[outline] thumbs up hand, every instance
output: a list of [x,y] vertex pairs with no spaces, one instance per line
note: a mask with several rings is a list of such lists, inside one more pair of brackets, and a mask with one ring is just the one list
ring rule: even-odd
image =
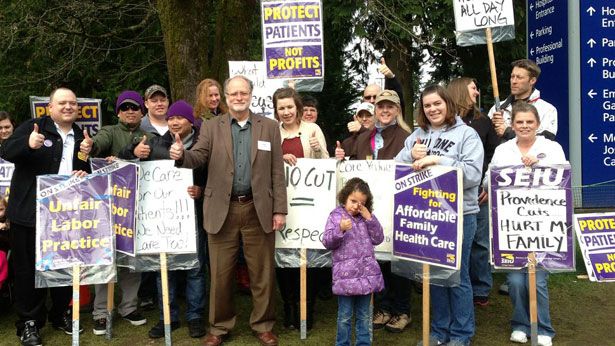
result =
[[179,160],[183,158],[184,146],[179,135],[176,132],[175,137],[175,142],[171,145],[169,153],[170,153],[170,158],[173,160]]
[[341,145],[339,141],[336,141],[335,158],[338,160],[343,160],[345,157],[345,152]]
[[88,131],[84,129],[83,132],[84,138],[81,143],[80,146],[80,152],[86,155],[89,155],[91,151],[93,145],[93,141],[91,137],[89,135]]
[[394,78],[395,76],[388,66],[386,64],[385,59],[383,56],[380,60],[380,64],[378,68],[378,71],[383,74],[386,78]]
[[145,135],[144,134],[141,140],[138,144],[133,151],[134,155],[139,158],[142,159],[148,158],[151,151],[150,147],[147,143],[147,136]]
[[322,151],[321,150],[320,144],[316,136],[316,134],[314,131],[310,136],[309,141],[310,147],[311,147],[313,151],[318,152]]
[[34,123],[33,130],[30,135],[28,143],[30,148],[33,149],[39,149],[43,144],[45,139],[44,135],[39,133],[39,131],[38,124]]
[[343,233],[351,229],[352,228],[352,224],[351,220],[346,218],[342,218],[342,219],[340,222],[340,229],[342,232]]
[[411,155],[414,160],[418,160],[423,158],[428,155],[427,154],[427,146],[424,144],[422,144],[420,138],[417,138],[416,142],[412,148],[411,153]]

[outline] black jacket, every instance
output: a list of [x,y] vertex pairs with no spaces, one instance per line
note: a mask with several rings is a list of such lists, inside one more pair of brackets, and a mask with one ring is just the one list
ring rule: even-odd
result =
[[[7,217],[11,222],[28,227],[35,227],[36,221],[36,175],[57,174],[59,169],[63,147],[62,139],[56,128],[53,120],[48,116],[43,117],[29,120],[19,126],[9,138],[3,142],[0,148],[0,156],[4,159],[15,164],[14,172],[12,178],[9,202],[7,210]],[[91,171],[88,158],[84,161],[79,158],[79,148],[83,138],[82,130],[74,123],[72,127],[74,134],[75,141],[73,157],[73,170]],[[33,130],[34,123],[38,124],[39,132],[45,136],[45,144],[39,149],[31,149],[28,144],[30,134]]]

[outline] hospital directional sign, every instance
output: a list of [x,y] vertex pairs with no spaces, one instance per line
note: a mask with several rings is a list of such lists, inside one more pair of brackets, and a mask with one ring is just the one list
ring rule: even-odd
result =
[[569,114],[568,96],[569,92],[568,73],[568,5],[567,0],[529,0],[527,4],[527,46],[528,58],[535,61],[541,67],[541,73],[536,86],[540,90],[541,98],[555,106],[558,112],[558,129],[556,139],[562,146],[568,157],[569,154],[569,128],[568,124]]
[[[615,1],[585,0],[580,2],[580,28],[581,102],[582,166],[582,185],[588,185],[611,181],[615,179]],[[615,194],[603,190],[602,198],[606,204],[597,206],[615,206]],[[613,186],[612,182],[608,185]]]

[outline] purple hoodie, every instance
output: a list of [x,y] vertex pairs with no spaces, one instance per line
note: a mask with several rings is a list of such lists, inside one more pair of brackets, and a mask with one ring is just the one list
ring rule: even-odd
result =
[[[343,296],[366,295],[374,292],[378,292],[384,289],[383,277],[374,254],[374,246],[379,244],[384,240],[383,229],[376,217],[372,213],[372,219],[368,221],[359,214],[355,217],[351,216],[343,206],[339,206],[330,213],[322,242],[326,249],[332,250],[333,270],[333,294]],[[339,226],[342,218],[350,219],[352,223],[352,228],[344,233],[342,233]]]

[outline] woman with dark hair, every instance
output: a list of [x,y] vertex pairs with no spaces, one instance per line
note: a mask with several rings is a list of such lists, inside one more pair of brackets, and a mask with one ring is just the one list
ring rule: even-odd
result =
[[[460,77],[453,80],[448,84],[447,89],[458,110],[458,114],[465,123],[477,132],[483,145],[484,155],[482,174],[484,176],[496,148],[501,142],[490,119],[481,113],[477,107],[477,99],[480,95],[475,80],[467,77]],[[477,228],[470,255],[470,277],[472,285],[474,305],[487,306],[490,291],[492,287],[492,276],[489,255],[489,209],[487,201],[487,192],[483,189],[479,189],[478,201],[480,210],[477,216]]]
[[0,111],[0,143],[1,143],[5,140],[11,136],[15,128],[15,122],[11,117],[9,113],[4,111]]
[[396,157],[397,161],[411,163],[416,171],[434,165],[457,167],[462,171],[463,181],[463,234],[460,276],[460,284],[455,287],[444,287],[434,285],[430,286],[432,301],[431,343],[438,345],[446,343],[452,346],[464,346],[469,345],[474,334],[475,327],[472,291],[469,275],[469,259],[471,246],[476,229],[476,215],[479,211],[477,196],[482,174],[483,154],[482,144],[476,131],[466,125],[456,113],[457,107],[446,89],[438,85],[425,87],[419,99],[417,122],[420,126],[405,141],[404,148]]
[[196,92],[196,103],[194,108],[195,126],[198,130],[202,123],[216,116],[226,113],[228,110],[225,103],[223,102],[221,94],[222,87],[218,81],[208,78],[202,81],[197,85]]
[[[282,144],[283,160],[290,165],[295,165],[300,158],[324,159],[329,157],[323,133],[317,124],[302,121],[302,100],[298,93],[292,88],[280,88],[273,93],[274,116],[279,121]],[[295,267],[277,267],[276,272],[277,280],[284,305],[284,326],[290,329],[299,327],[299,269]],[[318,268],[308,268],[307,275],[307,329],[311,329],[313,324],[314,306],[317,289],[316,280]],[[288,263],[299,258],[299,249],[276,249],[277,263]],[[308,262],[312,256],[323,256],[323,250],[309,250],[308,255]]]

